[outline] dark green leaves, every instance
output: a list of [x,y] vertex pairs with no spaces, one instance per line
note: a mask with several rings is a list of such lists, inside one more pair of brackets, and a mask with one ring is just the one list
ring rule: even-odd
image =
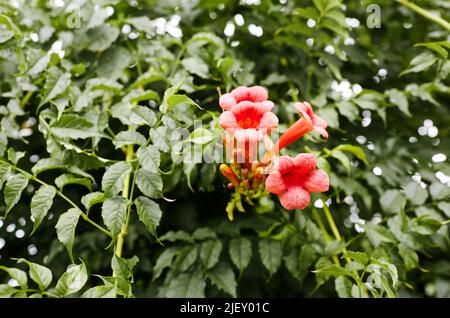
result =
[[264,266],[269,272],[271,275],[275,273],[281,265],[282,257],[282,249],[281,242],[276,240],[268,239],[262,239],[259,243],[259,252],[261,260]]
[[28,178],[21,174],[14,174],[7,180],[4,191],[4,198],[6,205],[6,211],[5,215],[7,215],[10,210],[16,205],[20,198],[22,192],[28,184]]
[[156,230],[159,225],[162,214],[162,212],[159,207],[159,205],[155,202],[146,197],[141,196],[136,199],[135,203],[138,215],[140,220],[145,226],[148,232],[152,234],[155,238],[157,237]]
[[102,217],[106,226],[113,236],[116,237],[121,231],[122,227],[125,223],[126,213],[128,205],[128,200],[120,196],[115,196],[117,197],[110,198],[103,202],[102,209]]
[[63,115],[60,119],[53,124],[50,128],[51,133],[57,136],[62,138],[77,139],[81,138],[82,139],[98,136],[103,136],[99,133],[94,125],[86,119],[76,115]]
[[427,200],[428,196],[428,192],[427,190],[422,188],[418,183],[414,182],[409,182],[405,188],[405,193],[407,197],[413,204],[418,205],[422,205]]
[[30,207],[31,209],[31,213],[34,223],[32,234],[35,232],[47,214],[49,210],[53,203],[53,199],[56,193],[55,187],[50,186],[41,186],[32,198]]
[[158,149],[156,147],[152,145],[148,145],[147,147],[141,147],[137,152],[137,156],[139,160],[139,162],[143,169],[147,170],[149,172],[154,173],[158,173],[159,171],[159,167],[161,159],[160,158],[160,153]]
[[249,240],[243,237],[235,238],[230,241],[229,248],[229,252],[231,259],[238,269],[242,273],[248,265],[252,256],[251,243]]
[[220,240],[216,239],[212,240],[208,240],[202,243],[200,249],[200,258],[202,259],[203,265],[205,269],[209,269],[215,266],[219,260],[220,255],[222,251],[222,246],[223,246]]
[[47,288],[50,284],[52,280],[53,276],[51,271],[47,267],[31,262],[28,261],[24,259],[20,259],[19,261],[22,261],[26,263],[29,267],[29,275],[32,280],[37,283],[37,284],[41,290],[46,290]]
[[167,292],[165,296],[169,298],[201,298],[205,297],[205,288],[206,284],[202,276],[202,272],[197,271],[193,273],[183,273],[174,278],[169,284]]
[[126,145],[131,145],[136,144],[141,146],[145,144],[146,140],[144,136],[139,133],[135,131],[125,131],[118,134],[117,134],[114,140],[115,147],[118,148],[122,147]]
[[67,249],[70,257],[73,263],[73,257],[72,250],[75,239],[75,231],[79,218],[80,214],[79,210],[75,208],[71,208],[60,216],[57,223],[55,227],[57,232],[57,236],[59,240]]
[[143,194],[151,198],[156,199],[162,197],[162,193],[163,183],[160,175],[156,173],[151,173],[144,169],[139,169],[136,174],[136,184]]
[[59,95],[65,92],[71,82],[71,73],[64,73],[56,67],[51,67],[48,71],[47,80],[44,87],[44,97],[39,105],[41,106],[45,104]]
[[380,196],[380,203],[384,211],[388,212],[389,213],[396,213],[401,211],[404,207],[406,203],[406,199],[405,197],[400,191],[396,190],[388,190]]
[[234,273],[230,267],[223,263],[220,264],[207,272],[207,276],[211,281],[215,285],[222,290],[233,297],[236,297],[236,289],[237,285]]
[[109,195],[109,196],[113,196],[119,193],[123,189],[125,178],[130,174],[131,170],[131,164],[124,162],[119,162],[114,164],[108,168],[103,176],[102,181],[102,185],[103,191]]
[[84,286],[87,281],[88,276],[85,264],[81,263],[80,265],[71,265],[67,270],[60,278],[57,283],[55,288],[58,294],[63,297],[77,292]]

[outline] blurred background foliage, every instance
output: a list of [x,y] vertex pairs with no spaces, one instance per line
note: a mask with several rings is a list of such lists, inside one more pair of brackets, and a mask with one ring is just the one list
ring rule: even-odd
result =
[[[0,4],[0,145],[5,179],[14,179],[0,207],[4,216],[9,202],[18,201],[0,222],[0,294],[5,297],[74,296],[198,297],[231,296],[254,297],[450,297],[450,250],[447,221],[450,217],[449,111],[449,2],[438,0],[414,1],[419,8],[406,1],[185,0],[110,0],[3,0]],[[224,210],[230,196],[215,163],[181,164],[180,141],[169,139],[169,132],[180,126],[193,131],[193,121],[199,119],[209,131],[191,135],[189,145],[202,144],[204,156],[212,152],[212,136],[220,134],[217,123],[219,113],[217,87],[225,93],[240,85],[264,85],[275,103],[281,132],[298,118],[292,103],[298,100],[309,100],[317,113],[329,122],[330,139],[324,141],[312,134],[297,142],[284,153],[314,152],[331,177],[331,191],[315,198],[305,211],[285,212],[274,197],[266,195],[229,223]],[[54,230],[59,218],[71,206],[57,194],[49,212],[41,210],[42,223],[30,237],[36,218],[30,219],[30,203],[40,184],[32,180],[21,183],[16,166],[59,188],[96,223],[102,224],[102,206],[82,197],[92,192],[101,204],[108,195],[103,181],[106,166],[126,164],[124,151],[128,144],[136,144],[135,150],[150,144],[152,184],[136,180],[136,191],[156,205],[148,220],[141,222],[133,207],[121,258],[115,257],[108,236],[81,219],[76,225],[74,241]],[[11,258],[24,258],[31,262],[29,275],[12,269],[29,270]],[[63,246],[73,244],[73,261]],[[80,265],[67,268],[73,262]]]

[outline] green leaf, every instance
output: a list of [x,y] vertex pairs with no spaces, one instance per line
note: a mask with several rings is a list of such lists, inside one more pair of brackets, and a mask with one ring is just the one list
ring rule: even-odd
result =
[[235,238],[230,241],[229,248],[229,252],[231,259],[241,273],[245,270],[249,263],[252,256],[251,241],[244,237],[238,237],[240,238]]
[[179,249],[175,247],[170,247],[163,250],[163,251],[158,258],[154,267],[153,268],[153,274],[152,281],[153,281],[160,277],[161,274],[164,269],[172,265],[172,262],[174,258],[178,255],[179,251]]
[[88,211],[93,205],[98,204],[104,202],[104,201],[106,198],[105,194],[101,192],[93,192],[87,194],[81,198],[81,202]]
[[156,230],[160,223],[161,215],[162,217],[162,212],[158,204],[152,200],[146,197],[141,196],[136,199],[135,203],[137,211],[138,216],[141,222],[143,222],[148,232],[152,234],[156,239],[157,235]]
[[220,264],[213,268],[208,271],[206,275],[210,279],[212,283],[225,292],[233,297],[236,297],[236,289],[237,285],[234,272],[231,268],[224,263],[220,263]]
[[45,52],[42,56],[35,61],[34,62],[25,73],[26,74],[32,76],[39,74],[46,69],[51,59],[51,56]]
[[88,30],[86,37],[86,45],[88,50],[95,52],[103,51],[112,45],[111,44],[115,42],[120,33],[119,28],[115,27],[108,24],[103,24],[95,28]]
[[441,42],[428,42],[426,43],[417,43],[413,46],[420,47],[426,47],[438,53],[443,59],[447,59],[448,57],[448,53],[446,49],[441,46],[441,44],[447,46],[448,49],[448,44]]
[[210,130],[203,128],[198,128],[192,132],[189,137],[189,138],[185,140],[196,144],[204,145],[209,143],[214,140],[214,134]]
[[437,206],[440,210],[444,212],[447,217],[450,217],[450,202],[442,202],[444,201],[437,203]]
[[150,131],[150,135],[152,139],[153,143],[160,151],[165,152],[169,152],[170,150],[170,142],[168,138],[169,134],[168,128],[164,126],[160,126],[155,129],[156,128],[152,128]]
[[427,190],[422,188],[419,184],[413,181],[407,184],[405,188],[405,192],[406,196],[412,203],[416,205],[420,205],[424,204],[428,197],[428,192]]
[[160,237],[160,241],[167,241],[171,242],[180,241],[189,242],[193,242],[193,240],[192,238],[187,232],[183,231],[179,231],[173,232],[175,231],[170,231]]
[[177,271],[183,272],[189,269],[195,262],[197,260],[198,252],[197,246],[193,245],[188,245],[181,248],[173,265],[173,268]]
[[365,265],[368,263],[369,259],[366,253],[362,252],[346,251],[344,251],[342,257],[343,258],[350,258],[357,262],[361,263],[361,264]]
[[313,273],[319,273],[329,275],[336,277],[345,276],[352,278],[355,280],[358,280],[357,275],[340,266],[335,264],[331,264],[313,271]]
[[0,270],[2,270],[6,272],[11,278],[16,280],[22,289],[27,289],[27,285],[28,281],[27,275],[24,271],[14,268],[9,268],[4,266],[0,266]]
[[110,198],[104,201],[102,207],[102,217],[104,222],[111,234],[115,237],[120,233],[122,228],[125,223],[126,214],[128,205],[128,199],[120,196],[115,196],[117,197]]
[[92,137],[101,137],[102,135],[96,128],[93,124],[84,118],[76,115],[71,114],[69,115],[62,115],[60,119],[50,126],[50,132],[54,135],[61,138],[78,139],[84,139]]
[[331,155],[335,158],[339,160],[346,169],[347,170],[347,174],[350,175],[350,161],[348,158],[342,151],[338,150],[334,150]]
[[183,273],[173,278],[170,282],[165,297],[170,298],[205,298],[205,288],[206,284],[202,274],[200,271],[197,271],[192,273]]
[[81,296],[81,298],[116,298],[116,293],[115,286],[97,286],[89,289],[84,292]]
[[63,174],[61,175],[55,179],[55,183],[60,190],[62,190],[66,185],[75,184],[81,185],[84,186],[91,191],[92,191],[92,182],[90,179],[83,177],[78,177],[72,174]]
[[155,26],[153,22],[146,16],[141,16],[139,17],[135,17],[127,19],[128,24],[129,23],[138,30],[144,32],[150,36],[153,36],[155,33]]
[[29,275],[32,280],[37,283],[40,289],[42,290],[46,290],[48,286],[49,286],[52,280],[52,274],[51,270],[44,266],[31,262],[28,261],[24,259],[20,259],[19,261],[22,261],[26,263],[29,267]]
[[132,110],[134,114],[144,121],[144,123],[151,127],[153,127],[157,122],[157,118],[155,112],[148,108],[143,106],[137,105]]
[[7,150],[8,160],[12,162],[15,166],[17,164],[19,160],[25,156],[25,152],[17,152],[12,148],[11,148]]
[[432,183],[429,189],[430,193],[432,198],[436,200],[440,200],[448,198],[450,195],[450,187],[449,187],[446,185],[439,182],[435,182],[433,183]]
[[114,164],[109,167],[104,174],[102,180],[102,188],[105,193],[109,196],[113,196],[117,194],[122,190],[124,185],[125,179],[131,172],[132,168],[130,164],[122,161]]
[[383,210],[389,213],[397,213],[401,211],[404,207],[406,203],[406,199],[403,193],[402,193],[398,190],[392,189],[384,192],[381,196],[379,200]]
[[159,150],[153,145],[149,145],[146,147],[142,147],[138,149],[137,153],[136,153],[140,164],[142,168],[152,173],[159,173],[159,168],[161,160]]
[[195,106],[201,109],[201,107],[195,102],[187,96],[185,95],[178,94],[174,94],[167,99],[167,103],[168,107],[167,110],[170,110],[174,107],[180,104],[185,104],[193,106]]
[[195,241],[196,240],[214,239],[217,238],[217,234],[212,230],[209,228],[203,227],[205,228],[200,228],[196,229],[192,235]]
[[71,82],[71,73],[64,73],[56,67],[51,67],[48,71],[46,82],[44,88],[44,96],[39,105],[38,108],[47,103],[51,100],[63,93],[64,93],[69,86]]
[[404,262],[405,266],[407,270],[413,269],[418,267],[419,263],[419,259],[417,254],[416,252],[405,245],[401,243],[397,246],[400,255],[402,258]]
[[141,146],[145,145],[146,141],[145,137],[141,134],[139,132],[133,131],[122,131],[115,136],[114,141],[115,149],[120,148],[126,145],[131,145],[136,144]]
[[200,247],[200,258],[202,259],[204,267],[207,269],[211,269],[213,267],[218,263],[222,250],[223,245],[221,241],[217,239],[212,239],[214,240],[208,240],[202,243]]
[[37,175],[48,170],[57,169],[65,169],[66,167],[63,162],[59,159],[51,158],[43,158],[38,161],[31,169],[32,173],[35,175]]
[[369,222],[363,225],[363,229],[364,228],[367,235],[367,236],[374,246],[377,247],[383,242],[390,243],[395,243],[397,242],[394,235],[386,227]]
[[181,63],[185,68],[187,71],[193,74],[200,76],[200,77],[205,79],[209,77],[209,68],[207,64],[200,58],[195,56],[191,57],[189,57],[182,60]]
[[437,60],[437,59],[433,54],[426,52],[428,53],[422,53],[412,59],[407,69],[402,72],[401,72],[399,76],[402,76],[409,73],[418,73],[423,71],[427,69],[433,65]]
[[389,98],[389,102],[397,106],[398,106],[399,110],[409,117],[413,115],[409,112],[409,105],[408,100],[406,96],[403,92],[396,89],[392,89],[385,92],[388,96]]
[[143,194],[153,199],[157,199],[162,197],[163,182],[160,175],[155,173],[151,173],[144,169],[139,169],[136,174],[136,184]]
[[73,263],[73,257],[72,250],[75,238],[75,231],[79,218],[80,214],[79,210],[75,208],[71,208],[60,216],[57,223],[55,227],[56,228],[58,240],[67,248],[70,257]]
[[34,195],[32,199],[30,204],[32,219],[34,223],[33,229],[31,235],[35,232],[47,214],[53,203],[53,200],[56,194],[56,189],[52,186],[43,185],[39,189]]
[[341,144],[333,149],[333,151],[338,150],[352,153],[353,154],[367,165],[368,165],[368,162],[365,154],[361,147],[348,144]]
[[263,264],[268,271],[271,275],[275,273],[281,265],[282,257],[282,246],[280,241],[269,239],[262,239],[259,243],[259,253]]
[[0,284],[0,298],[9,298],[17,292],[18,292],[18,289],[12,287],[7,284]]
[[114,254],[111,262],[111,266],[114,274],[116,278],[115,285],[117,293],[126,297],[133,297],[132,290],[132,286],[131,284],[133,280],[133,269],[139,260],[136,256],[130,259],[121,258]]
[[63,275],[61,276],[56,285],[56,292],[61,296],[66,296],[77,292],[87,283],[88,276],[85,264],[83,263],[77,265],[71,265]]
[[4,200],[6,204],[5,218],[12,208],[16,205],[20,198],[23,191],[26,187],[28,185],[29,179],[25,176],[21,174],[14,174],[13,176],[9,177],[6,183],[4,191]]
[[337,293],[340,298],[352,298],[351,294],[352,282],[345,276],[340,276],[335,279],[335,289]]
[[5,15],[1,14],[0,15],[0,23],[1,25],[5,25],[7,29],[13,32],[19,40],[22,40],[23,36],[21,31],[14,23],[11,19],[11,18]]

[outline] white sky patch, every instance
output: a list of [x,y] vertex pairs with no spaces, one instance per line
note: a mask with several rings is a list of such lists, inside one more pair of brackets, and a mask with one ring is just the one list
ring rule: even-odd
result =
[[361,85],[357,84],[353,84],[352,87],[352,89],[355,95],[356,95],[362,92],[363,88],[362,89]]
[[31,34],[30,32],[30,39],[34,42],[38,42],[39,40],[39,35],[36,33],[32,32]]
[[106,6],[106,12],[108,16],[112,16],[113,15],[115,11],[113,7],[112,6],[108,6],[107,8]]
[[311,47],[312,47],[314,43],[314,39],[313,38],[309,38],[306,40],[306,44]]
[[18,238],[22,238],[26,235],[25,234],[24,230],[20,229],[15,232],[15,236]]
[[438,128],[434,126],[433,126],[429,128],[428,129],[427,134],[430,138],[434,138],[438,136]]
[[122,27],[121,32],[125,34],[127,34],[131,32],[131,26],[128,24],[124,24]]
[[418,140],[416,137],[412,136],[409,138],[409,142],[412,143],[416,143]]
[[51,0],[50,3],[52,7],[63,7],[65,4],[63,0]]
[[51,48],[48,52],[48,54],[50,54],[54,53],[58,55],[62,60],[63,56],[64,58],[65,52],[66,51],[62,50],[63,42],[62,40],[57,40],[52,44]]
[[32,244],[28,246],[27,251],[28,249],[28,254],[32,256],[37,254],[38,250],[34,244]]
[[435,174],[435,176],[440,182],[445,184],[449,182],[450,180],[450,176],[448,176],[441,171],[437,171]]
[[311,28],[315,27],[316,23],[316,21],[310,18],[309,18],[306,23],[309,28]]
[[347,17],[346,19],[345,17],[345,21],[348,26],[352,28],[356,28],[360,26],[360,22],[359,20],[355,18],[351,18]]
[[3,238],[0,238],[0,250],[5,246],[6,242]]
[[226,27],[225,25],[224,32],[225,36],[230,37],[234,35],[235,30],[235,26],[233,22],[229,21],[228,23],[227,21]]
[[438,163],[445,162],[447,160],[447,156],[445,154],[441,153],[436,153],[438,154],[434,154],[431,159],[434,163]]
[[360,135],[356,137],[356,141],[360,144],[364,144],[367,140],[368,139],[364,136]]
[[259,5],[261,4],[261,0],[240,0],[240,4],[243,5]]
[[387,71],[386,69],[382,68],[380,70],[379,68],[377,75],[378,73],[378,76],[382,77],[386,77],[388,72]]
[[314,206],[317,208],[323,208],[324,204],[322,200],[321,199],[317,199],[314,203]]
[[351,46],[355,44],[355,40],[351,37],[346,37],[348,38],[344,39],[344,45],[347,46]]
[[425,119],[423,123],[423,126],[428,128],[433,127],[433,121],[430,119]]
[[335,54],[335,50],[334,46],[330,45],[327,45],[324,49],[325,52],[332,55]]
[[379,167],[377,166],[373,168],[373,171],[374,175],[378,176],[382,175],[382,169]]
[[421,136],[425,136],[427,133],[428,129],[426,127],[422,126],[418,128],[418,134]]
[[237,14],[234,16],[234,20],[236,24],[236,25],[241,26],[243,26],[245,22],[244,18],[241,14]]
[[262,27],[258,26],[254,24],[250,24],[248,27],[249,33],[257,37],[261,37],[263,35],[263,31]]

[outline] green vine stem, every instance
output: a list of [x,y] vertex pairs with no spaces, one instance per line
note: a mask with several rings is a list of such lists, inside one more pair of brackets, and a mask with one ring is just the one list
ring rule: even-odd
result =
[[[331,241],[332,239],[326,229],[321,217],[320,216],[315,208],[313,208],[312,211],[312,216],[313,218],[317,223],[324,236],[327,241]],[[335,255],[333,255],[332,258],[335,264],[340,266],[340,263],[338,257]]]
[[442,18],[433,14],[417,5],[407,0],[396,0],[397,2],[406,7],[412,10],[426,18],[438,24],[443,27],[448,31],[450,31],[450,23]]
[[52,187],[55,189],[55,193],[64,200],[79,211],[82,218],[84,220],[92,225],[107,235],[112,238],[113,237],[111,233],[109,231],[93,221],[70,199],[65,195],[57,188],[43,181],[32,174],[31,174],[24,170],[7,162],[8,161],[1,160],[2,163],[6,164],[11,167],[11,168],[24,175],[31,180],[41,184],[42,185]]
[[[123,248],[124,240],[125,237],[128,233],[128,227],[131,209],[131,203],[132,197],[134,190],[134,183],[135,173],[130,172],[125,179],[123,188],[122,193],[122,197],[123,197],[129,200],[128,205],[125,223],[122,227],[120,233],[118,234],[116,247],[115,252],[117,256],[121,257]],[[130,162],[133,161],[134,154],[134,150],[133,145],[128,145],[126,152],[126,162]],[[131,173],[133,173],[133,181],[131,184],[131,193],[130,190]]]

